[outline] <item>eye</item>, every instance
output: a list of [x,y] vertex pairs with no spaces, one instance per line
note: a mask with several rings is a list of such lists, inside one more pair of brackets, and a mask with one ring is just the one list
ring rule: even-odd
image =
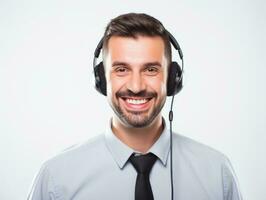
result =
[[115,72],[118,76],[122,76],[126,75],[129,71],[127,67],[123,66],[119,66],[117,67],[116,67],[114,71],[115,71]]
[[152,76],[157,75],[157,74],[159,70],[157,67],[154,67],[150,66],[146,68],[145,71],[146,74]]

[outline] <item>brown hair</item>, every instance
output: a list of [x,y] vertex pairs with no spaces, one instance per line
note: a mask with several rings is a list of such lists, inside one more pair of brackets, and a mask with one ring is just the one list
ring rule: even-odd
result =
[[127,13],[129,14],[124,14],[117,17],[111,20],[108,24],[105,30],[103,42],[103,52],[108,50],[108,43],[109,39],[113,36],[117,36],[137,38],[137,36],[149,36],[151,37],[158,36],[162,38],[164,42],[165,48],[165,55],[168,61],[168,65],[171,61],[172,55],[171,50],[171,46],[168,34],[161,22],[153,17],[149,15],[141,13]]

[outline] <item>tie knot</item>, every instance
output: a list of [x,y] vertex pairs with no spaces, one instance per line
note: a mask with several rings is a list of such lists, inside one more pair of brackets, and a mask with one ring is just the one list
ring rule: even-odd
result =
[[138,173],[145,174],[149,174],[151,169],[155,162],[157,158],[154,154],[150,153],[147,153],[149,154],[135,156],[133,153],[130,158],[131,159],[129,159],[132,164]]

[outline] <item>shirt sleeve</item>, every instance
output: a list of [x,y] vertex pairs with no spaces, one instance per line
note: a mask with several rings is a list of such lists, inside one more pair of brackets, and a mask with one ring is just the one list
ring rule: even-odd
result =
[[226,157],[226,160],[223,166],[222,165],[222,170],[223,188],[223,192],[224,200],[243,200],[242,196],[240,192],[238,181],[230,161]]
[[56,198],[53,185],[53,178],[50,172],[49,171],[47,166],[43,165],[39,172],[36,176],[33,182],[30,192],[29,192],[27,200],[55,200]]

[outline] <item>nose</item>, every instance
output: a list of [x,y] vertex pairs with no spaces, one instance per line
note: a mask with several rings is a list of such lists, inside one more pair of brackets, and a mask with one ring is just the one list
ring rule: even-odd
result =
[[131,91],[136,94],[140,92],[145,90],[146,88],[144,77],[143,78],[140,72],[133,72],[127,84],[127,89]]

